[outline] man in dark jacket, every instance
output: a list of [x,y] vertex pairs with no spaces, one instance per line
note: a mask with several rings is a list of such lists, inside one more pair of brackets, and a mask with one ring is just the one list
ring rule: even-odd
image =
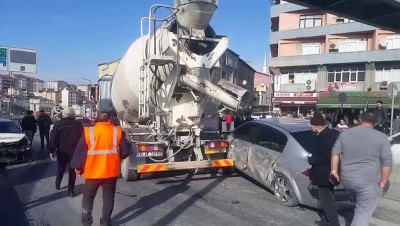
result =
[[374,111],[375,118],[376,120],[376,124],[375,129],[376,129],[381,132],[384,132],[385,130],[386,125],[388,121],[388,113],[387,109],[383,108],[383,103],[380,99],[376,104],[376,108]]
[[83,127],[81,123],[75,119],[75,111],[71,108],[67,108],[62,111],[62,119],[54,125],[51,135],[50,144],[49,146],[50,158],[54,159],[53,158],[54,153],[57,151],[58,173],[56,178],[55,185],[56,189],[59,190],[62,179],[67,166],[68,165],[69,172],[68,193],[70,197],[75,197],[74,190],[76,175],[75,170],[70,166],[70,162],[74,154],[75,149],[79,140],[83,133]]
[[31,144],[32,146],[33,137],[37,130],[36,122],[37,124],[37,122],[35,118],[32,114],[34,113],[28,109],[26,112],[27,116],[23,117],[21,124],[22,129],[25,133]]
[[340,133],[339,131],[332,129],[326,127],[325,119],[320,113],[316,113],[310,121],[312,126],[312,130],[317,134],[316,138],[316,149],[308,159],[309,164],[312,165],[311,176],[312,184],[318,186],[318,198],[323,211],[328,221],[330,226],[340,226],[338,218],[337,208],[335,204],[334,187],[329,178],[331,166],[330,162],[331,158],[331,152],[334,145]]
[[44,150],[44,138],[46,138],[47,150],[49,147],[49,137],[50,127],[52,123],[53,125],[51,118],[46,114],[45,114],[44,110],[40,110],[37,122],[38,121],[39,130],[41,142],[41,149]]

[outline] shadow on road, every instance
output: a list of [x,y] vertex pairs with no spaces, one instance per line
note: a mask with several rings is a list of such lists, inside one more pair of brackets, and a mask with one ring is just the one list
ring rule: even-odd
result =
[[57,166],[56,162],[50,161],[46,161],[44,162],[35,162],[29,163],[25,165],[7,169],[8,173],[7,174],[12,178],[12,182],[14,186],[27,183],[31,183],[40,180],[55,176],[56,176],[57,170]]
[[200,191],[193,195],[188,199],[172,210],[165,216],[159,220],[153,225],[157,226],[161,226],[168,225],[176,219],[181,214],[188,208],[190,207],[200,199],[204,199],[203,196],[204,196],[212,190],[219,184],[227,178],[225,177],[219,177]]
[[1,225],[7,226],[20,225],[30,225],[29,220],[23,210],[23,206],[13,185],[8,181],[7,174],[5,169],[0,168],[0,208],[0,213]]
[[[26,211],[27,210],[38,206],[52,202],[68,197],[68,193],[67,190],[61,190],[56,193],[51,194],[46,196],[41,197],[35,200],[29,202],[25,204],[24,210]],[[78,196],[78,195],[83,193],[83,189],[84,185],[82,184],[80,184],[75,186],[75,195]]]
[[[133,219],[138,217],[147,211],[166,202],[170,199],[177,195],[186,192],[190,187],[190,182],[194,180],[192,174],[188,174],[186,178],[177,182],[174,180],[171,182],[180,183],[175,185],[169,186],[157,192],[147,196],[141,198],[133,205],[116,214],[113,218],[114,225],[121,225],[128,222]],[[155,225],[167,225],[180,215],[186,209],[209,192],[225,179],[225,177],[218,177],[210,184],[202,190],[194,195],[174,209],[169,212],[168,214],[158,221]],[[161,183],[169,183],[168,181],[164,181]],[[207,179],[205,178],[201,178],[200,180]],[[207,178],[208,180],[211,178]]]
[[150,195],[141,198],[133,205],[116,214],[113,218],[113,223],[116,225],[121,225],[128,222],[133,219],[140,216],[147,211],[167,201],[175,196],[180,193],[187,191],[190,187],[189,183],[190,183],[192,176],[189,174],[185,181],[180,184],[164,188],[164,189]]

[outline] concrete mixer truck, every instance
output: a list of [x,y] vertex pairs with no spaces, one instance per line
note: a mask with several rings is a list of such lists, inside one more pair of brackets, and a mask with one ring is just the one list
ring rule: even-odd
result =
[[[142,174],[173,170],[187,170],[232,168],[233,164],[232,160],[227,159],[228,142],[222,139],[202,137],[202,122],[208,115],[221,113],[225,110],[236,111],[247,108],[251,100],[249,91],[225,80],[218,81],[219,63],[221,57],[229,46],[227,37],[217,35],[213,28],[209,24],[218,4],[218,0],[175,0],[174,6],[158,5],[152,6],[147,17],[143,18],[141,22],[141,37],[133,43],[122,58],[114,75],[102,78],[99,82],[99,93],[100,97],[98,111],[112,111],[134,146],[135,153],[122,162],[122,176],[128,180],[139,179]],[[169,16],[160,18],[162,10],[170,12]]]

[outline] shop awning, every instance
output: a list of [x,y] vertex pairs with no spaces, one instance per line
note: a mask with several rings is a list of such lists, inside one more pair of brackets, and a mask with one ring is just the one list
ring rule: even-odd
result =
[[316,97],[276,97],[273,102],[275,103],[273,104],[281,105],[285,104],[286,105],[290,104],[291,105],[313,105],[317,104],[318,100],[318,98]]
[[[370,98],[364,97],[348,97],[347,102],[343,103],[343,108],[366,108],[368,104],[368,108],[375,108],[376,104],[376,102],[380,100],[384,102],[384,107],[388,108],[391,107],[391,103],[392,101],[387,97],[368,97]],[[338,99],[339,98],[334,98],[330,97],[328,98],[320,97],[318,102],[317,104],[317,108],[341,108],[342,106],[342,105]],[[400,98],[396,96],[394,106],[395,108],[399,108],[400,104]]]

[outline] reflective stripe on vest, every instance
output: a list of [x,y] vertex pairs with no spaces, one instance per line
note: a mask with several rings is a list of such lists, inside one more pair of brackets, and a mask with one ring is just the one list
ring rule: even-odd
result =
[[95,138],[94,131],[94,127],[90,127],[89,130],[90,147],[87,153],[87,155],[101,155],[114,154],[118,154],[117,147],[118,131],[116,127],[113,127],[113,149],[109,150],[94,150],[95,148],[95,143],[94,136]]

